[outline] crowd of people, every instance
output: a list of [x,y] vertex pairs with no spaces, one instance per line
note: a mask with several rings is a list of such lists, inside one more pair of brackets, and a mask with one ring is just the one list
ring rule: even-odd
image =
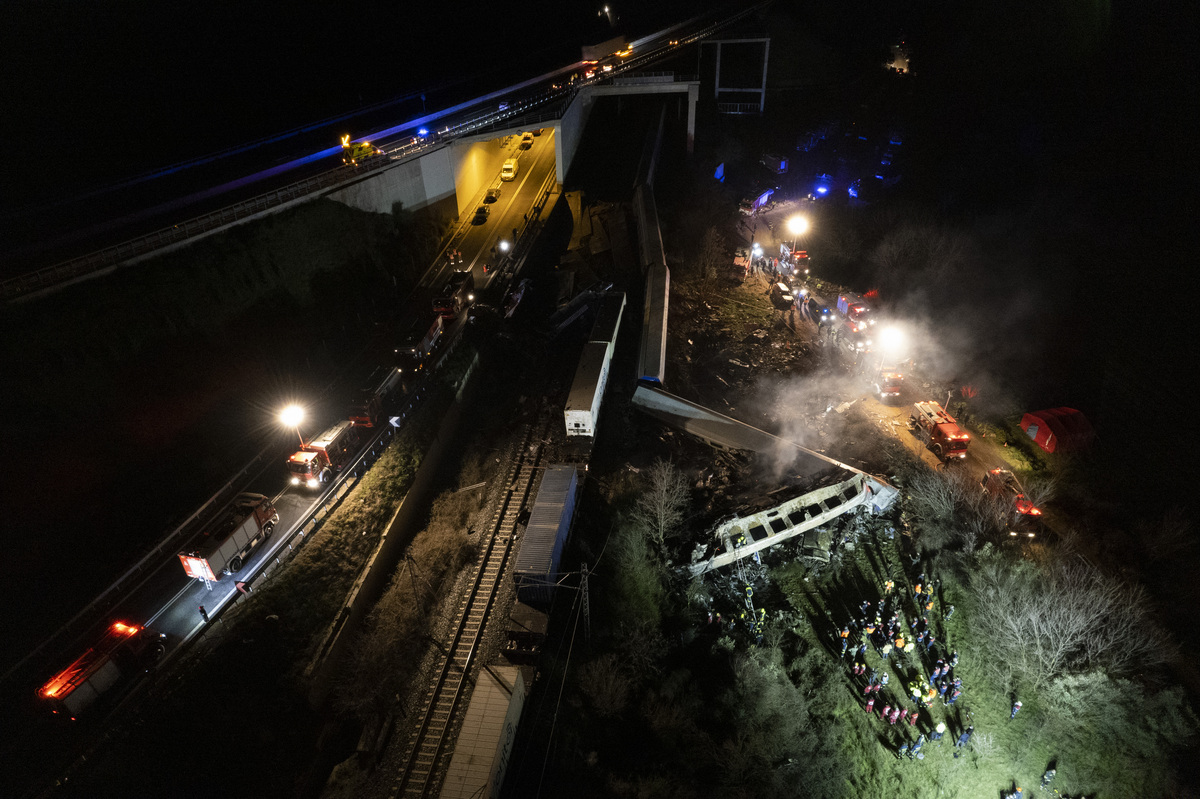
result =
[[[922,748],[929,742],[940,746],[947,729],[957,729],[956,748],[966,747],[973,733],[973,727],[962,723],[958,706],[964,690],[962,677],[955,673],[960,654],[940,643],[944,635],[941,624],[951,608],[947,604],[939,617],[933,613],[939,602],[940,581],[927,579],[922,572],[912,584],[911,592],[899,587],[891,575],[880,584],[877,598],[863,599],[851,619],[836,632],[842,659],[846,662],[851,683],[859,693],[865,710],[889,728],[887,736],[899,757],[923,761]],[[891,687],[893,672],[900,679]]]

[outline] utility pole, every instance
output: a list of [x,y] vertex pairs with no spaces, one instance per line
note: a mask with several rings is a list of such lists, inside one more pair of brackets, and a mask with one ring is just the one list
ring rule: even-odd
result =
[[585,642],[590,652],[590,607],[588,583],[589,570],[586,561],[582,566],[582,577],[581,581],[582,599],[582,608],[584,616],[585,628]]

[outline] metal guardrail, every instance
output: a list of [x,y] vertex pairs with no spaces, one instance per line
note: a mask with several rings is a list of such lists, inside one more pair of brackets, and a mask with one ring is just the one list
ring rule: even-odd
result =
[[759,103],[743,103],[717,102],[717,112],[725,114],[760,114],[762,110]]
[[[37,290],[48,288],[187,240],[194,236],[214,230],[288,203],[360,178],[364,174],[378,170],[390,164],[391,158],[376,156],[364,160],[355,168],[341,167],[182,222],[92,253],[0,282],[0,298],[13,299]],[[404,153],[404,158],[436,145],[431,145]]]
[[[126,595],[131,588],[128,583],[142,576],[147,567],[160,567],[164,551],[179,549],[196,531],[190,528],[196,520],[204,516],[214,508],[221,507],[242,489],[241,481],[271,453],[277,450],[276,445],[268,445],[256,455],[187,518],[146,551],[133,565],[64,624],[0,676],[0,682],[4,682],[65,634],[77,634]],[[325,498],[292,526],[279,549],[291,543],[297,534],[303,536],[308,532],[304,528],[324,511],[330,511],[346,492],[341,490],[348,483],[351,489],[366,471],[382,452],[378,444],[385,436],[392,437],[398,428],[386,425],[332,486]],[[401,419],[407,419],[422,396],[418,392],[398,413]],[[245,582],[255,579],[271,561],[264,561],[255,572],[245,574]],[[211,614],[215,617],[219,609],[214,607]]]
[[42,652],[65,633],[75,628],[86,616],[90,625],[99,609],[112,607],[116,600],[112,597],[117,594],[123,596],[128,587],[126,582],[141,575],[151,561],[157,562],[162,556],[164,549],[180,547],[182,538],[190,537],[194,532],[190,528],[195,521],[216,507],[221,506],[240,490],[239,483],[276,447],[270,444],[256,455],[187,518],[146,551],[138,561],[88,603],[73,617],[44,640],[34,649],[0,676],[0,683],[6,680],[32,658]]
[[[630,60],[620,65],[612,72],[585,82],[522,98],[503,111],[490,111],[473,119],[440,129],[434,136],[389,152],[387,158],[380,156],[365,159],[354,169],[340,167],[289,185],[94,252],[0,282],[0,299],[11,300],[70,281],[237,222],[325,190],[360,179],[363,175],[390,166],[393,161],[426,152],[462,136],[515,124],[533,124],[560,118],[561,112],[584,86],[601,84],[620,76],[635,77],[634,67],[656,61],[664,53],[657,51]],[[679,45],[686,45],[707,37],[754,11],[759,6],[752,6],[681,40]],[[522,112],[553,100],[561,101],[560,109],[532,118],[519,117]],[[675,81],[696,80],[696,76],[676,76]],[[642,73],[659,76],[669,73]]]
[[[524,111],[555,99],[570,99],[575,91],[564,89],[525,99],[503,112],[493,112],[438,130],[433,136],[387,151],[385,156],[379,155],[365,158],[353,169],[343,166],[153,232],[64,262],[0,282],[0,298],[11,300],[42,289],[49,288],[147,254],[282,206],[288,203],[359,180],[365,175],[389,167],[394,163],[431,151],[461,137],[478,131],[510,126],[516,122],[528,124]],[[558,118],[554,112],[538,115],[538,122]]]

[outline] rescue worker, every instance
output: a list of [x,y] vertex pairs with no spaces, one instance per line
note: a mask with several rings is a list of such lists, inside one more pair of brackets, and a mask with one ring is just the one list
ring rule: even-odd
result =
[[964,747],[968,742],[973,733],[973,725],[967,728],[960,736],[955,744],[956,748]]

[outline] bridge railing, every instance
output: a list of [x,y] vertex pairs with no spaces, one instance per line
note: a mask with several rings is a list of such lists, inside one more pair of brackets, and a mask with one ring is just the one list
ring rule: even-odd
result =
[[[652,63],[659,54],[653,53],[640,57],[636,56],[605,77],[524,97],[514,103],[514,107],[497,112],[492,111],[441,130],[434,136],[389,152],[387,158],[376,156],[365,159],[352,170],[340,167],[289,185],[94,252],[0,282],[0,299],[11,300],[36,291],[55,286],[186,240],[198,234],[206,233],[320,191],[359,179],[364,174],[386,167],[394,161],[415,155],[457,137],[514,124],[535,124],[557,118],[557,113],[549,112],[527,119],[521,114],[556,99],[560,102],[559,110],[565,108],[583,86],[610,81],[618,77],[632,81],[639,75],[664,76],[672,73],[637,73],[632,70],[644,63]],[[682,45],[706,38],[756,10],[758,3],[679,40]],[[717,106],[724,113],[759,113],[757,104],[725,103]],[[696,81],[696,76],[674,75],[674,81]]]
[[[208,232],[312,194],[359,178],[364,174],[388,165],[392,159],[382,156],[366,158],[354,169],[341,167],[256,196],[100,250],[0,282],[0,297],[11,299],[44,288],[50,287],[158,250],[171,244],[182,242],[200,233]],[[403,157],[415,154],[410,149]]]
[[746,103],[724,102],[717,102],[717,112],[725,114],[760,114],[762,110],[761,105],[756,102]]
[[156,251],[164,247],[254,216],[296,200],[360,179],[363,175],[385,168],[395,161],[410,158],[460,137],[482,130],[511,126],[518,117],[521,124],[532,124],[557,118],[554,112],[544,112],[531,119],[527,110],[574,93],[558,90],[522,100],[510,109],[497,113],[493,111],[440,130],[432,137],[420,139],[386,152],[386,156],[378,155],[365,158],[354,168],[339,167],[213,211],[94,252],[0,282],[0,297],[10,300],[38,290],[51,287]]
[[667,82],[692,82],[698,80],[697,76],[682,74],[671,71],[641,72],[622,73],[606,82],[610,82],[616,85]]

